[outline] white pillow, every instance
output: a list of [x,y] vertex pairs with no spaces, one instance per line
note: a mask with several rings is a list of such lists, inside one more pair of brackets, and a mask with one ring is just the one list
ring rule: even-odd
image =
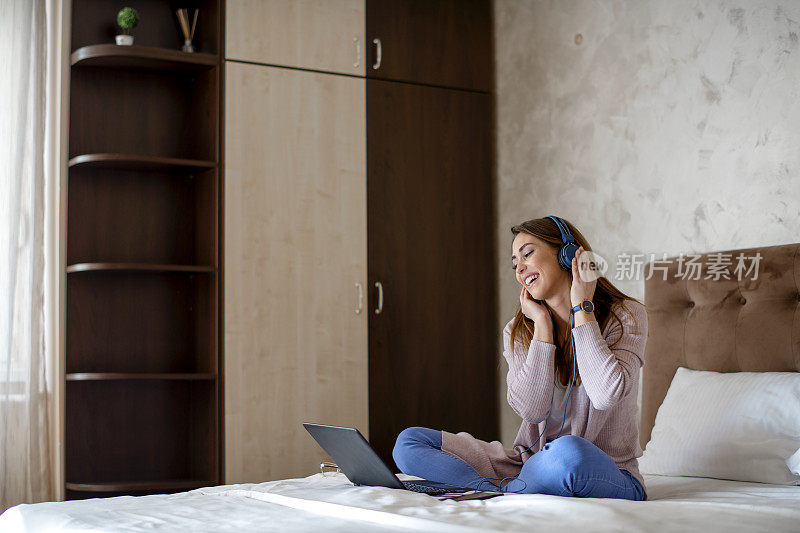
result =
[[798,484],[800,480],[800,372],[747,372],[725,373],[692,370],[679,366],[671,383],[665,398],[657,413],[651,438],[639,462],[640,473],[679,476],[690,476],[780,484]]

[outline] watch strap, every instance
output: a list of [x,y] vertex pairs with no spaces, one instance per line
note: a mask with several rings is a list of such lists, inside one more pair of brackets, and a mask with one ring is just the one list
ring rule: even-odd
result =
[[582,310],[586,311],[585,309],[584,308],[584,304],[588,303],[590,308],[591,308],[591,311],[587,311],[587,312],[593,312],[594,310],[594,306],[591,300],[584,300],[579,304],[572,308],[571,312],[574,314]]

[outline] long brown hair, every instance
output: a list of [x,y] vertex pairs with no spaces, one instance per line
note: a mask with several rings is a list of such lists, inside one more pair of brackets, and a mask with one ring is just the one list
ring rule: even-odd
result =
[[[595,307],[594,315],[602,332],[609,320],[613,319],[619,322],[622,329],[622,321],[612,308],[617,302],[627,310],[623,300],[638,301],[616,288],[604,275],[598,278],[592,301]],[[561,234],[555,222],[547,217],[529,220],[510,228],[514,238],[520,233],[525,233],[533,236],[551,246],[557,254],[563,244]],[[524,347],[526,354],[534,335],[535,323],[524,315],[520,307],[516,313],[511,329],[509,350],[516,360],[517,353],[513,346],[517,343]],[[559,382],[566,386],[572,379],[573,363],[571,333],[561,347],[559,343],[561,339],[556,339],[555,374]],[[585,251],[592,251],[591,247],[578,229],[566,219],[561,218],[578,245],[583,247]],[[575,388],[581,384],[579,372],[575,364]],[[624,327],[622,333],[609,347],[613,348],[619,341],[624,333]],[[543,300],[542,304],[553,314],[553,310]],[[570,283],[573,272],[569,271]]]

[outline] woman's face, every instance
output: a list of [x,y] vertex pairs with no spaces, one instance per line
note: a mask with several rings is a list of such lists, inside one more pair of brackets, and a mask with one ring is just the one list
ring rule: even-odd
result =
[[[560,267],[555,250],[550,245],[531,235],[523,232],[516,235],[512,244],[512,263],[517,281],[524,286],[535,300],[548,300],[565,286],[569,287],[570,281],[568,272]],[[525,282],[535,278],[530,284]]]

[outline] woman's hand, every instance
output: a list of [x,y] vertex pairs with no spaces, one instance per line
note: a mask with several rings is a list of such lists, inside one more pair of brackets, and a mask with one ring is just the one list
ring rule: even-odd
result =
[[520,302],[522,311],[525,316],[534,322],[536,326],[546,327],[550,325],[549,319],[550,317],[546,307],[542,304],[532,298],[532,297],[525,287],[523,287],[520,296]]
[[595,290],[597,282],[597,273],[584,272],[585,276],[588,281],[584,281],[580,276],[579,269],[586,269],[590,268],[590,264],[586,263],[580,265],[580,257],[584,250],[582,246],[576,252],[575,256],[572,262],[572,274],[573,276],[571,288],[571,301],[573,308],[585,300],[592,300]]

